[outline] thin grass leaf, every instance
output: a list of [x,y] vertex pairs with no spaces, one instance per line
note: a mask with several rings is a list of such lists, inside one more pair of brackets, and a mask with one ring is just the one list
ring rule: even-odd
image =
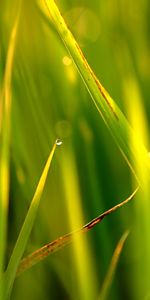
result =
[[3,299],[3,289],[2,276],[4,269],[5,252],[6,242],[7,220],[7,216],[9,196],[9,173],[10,151],[10,142],[11,120],[11,89],[12,73],[14,57],[18,27],[20,12],[20,6],[21,2],[19,2],[18,12],[11,32],[10,37],[7,54],[5,70],[3,84],[1,93],[0,98],[0,300]]
[[23,259],[20,264],[17,271],[17,276],[18,276],[25,271],[30,268],[34,265],[41,261],[49,255],[57,251],[72,242],[83,233],[87,232],[93,228],[94,226],[98,224],[107,216],[123,206],[133,199],[137,192],[139,188],[136,188],[136,189],[127,199],[111,208],[100,215],[94,219],[77,230],[63,236],[62,236],[55,240],[45,245],[41,248],[35,251],[28,256]]
[[23,254],[30,234],[32,229],[37,212],[40,202],[40,201],[46,181],[48,173],[51,163],[56,147],[58,143],[56,142],[59,140],[56,140],[50,153],[43,171],[38,184],[32,200],[26,217],[23,225],[18,238],[12,254],[6,271],[5,273],[4,280],[5,295],[4,299],[8,299],[7,298],[10,292],[15,278],[17,269],[21,258]]
[[[135,169],[134,161],[136,161],[136,152],[141,153],[143,163],[149,174],[150,174],[150,164],[148,160],[147,150],[146,150],[141,141],[137,140],[137,146],[133,145],[129,142],[130,138],[133,134],[132,130],[128,122],[119,108],[99,81],[92,70],[84,56],[79,46],[71,32],[68,28],[57,6],[53,0],[44,0],[47,7],[56,30],[60,36],[63,41],[73,60],[95,104],[105,123],[110,131],[116,142],[119,148],[131,169],[139,182],[143,184],[142,179],[137,176]],[[133,160],[130,160],[132,156]]]
[[124,246],[124,244],[129,234],[129,231],[126,231],[122,236],[117,245],[113,254],[108,271],[104,280],[100,294],[99,298],[97,299],[102,300],[106,300],[108,296],[109,291],[113,280],[116,269],[121,253]]

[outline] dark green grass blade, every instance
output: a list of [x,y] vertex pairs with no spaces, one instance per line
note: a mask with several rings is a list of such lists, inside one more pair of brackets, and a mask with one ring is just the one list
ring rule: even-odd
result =
[[[136,177],[138,177],[135,170],[135,166],[134,161],[136,161],[137,154],[137,150],[142,158],[142,161],[146,170],[148,169],[148,174],[150,174],[150,165],[147,154],[147,151],[141,142],[137,137],[137,142],[134,146],[130,141],[131,136],[133,136],[133,132],[128,122],[113,99],[110,96],[99,81],[92,70],[82,52],[77,42],[69,29],[66,24],[57,6],[53,0],[45,0],[48,9],[53,23],[58,33],[63,41],[73,60],[94,102],[105,123],[109,129],[117,144],[119,148],[131,169]],[[143,178],[138,178],[141,183]]]

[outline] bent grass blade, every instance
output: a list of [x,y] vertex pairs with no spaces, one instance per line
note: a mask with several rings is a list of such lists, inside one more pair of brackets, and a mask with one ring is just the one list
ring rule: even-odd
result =
[[18,28],[20,13],[21,6],[21,2],[19,2],[17,14],[14,23],[10,36],[6,60],[6,64],[5,68],[3,84],[1,93],[0,98],[0,300],[3,299],[3,285],[2,278],[4,270],[5,249],[6,245],[7,218],[8,205],[9,193],[9,172],[10,150],[10,142],[11,120],[11,88],[12,74],[14,58],[16,43]]
[[100,300],[104,300],[108,299],[107,297],[113,280],[116,268],[125,242],[129,234],[129,231],[126,231],[122,236],[117,245],[113,254],[108,271],[104,280],[100,294],[98,299]]
[[5,295],[4,299],[7,298],[11,290],[16,274],[17,269],[21,258],[23,254],[30,234],[32,229],[37,212],[40,202],[40,201],[46,181],[48,173],[54,153],[57,146],[57,140],[54,144],[52,149],[50,153],[43,171],[38,184],[32,200],[26,217],[22,227],[18,238],[12,254],[6,271],[4,277],[4,286],[6,295]]
[[136,189],[127,199],[111,208],[100,215],[82,227],[77,230],[63,236],[62,236],[55,240],[47,244],[41,248],[35,251],[21,261],[17,271],[17,276],[18,276],[25,271],[30,268],[34,265],[41,261],[49,255],[57,251],[63,247],[69,244],[83,233],[87,232],[93,228],[94,226],[98,224],[107,216],[123,206],[133,199],[137,192],[139,188],[137,187]]
[[150,164],[148,158],[147,151],[143,145],[143,143],[137,138],[136,146],[131,144],[129,137],[132,136],[132,130],[127,120],[124,116],[115,102],[110,96],[99,81],[91,68],[88,63],[83,53],[71,32],[67,26],[54,0],[44,0],[47,7],[50,15],[50,19],[53,23],[56,30],[60,36],[73,60],[88,90],[95,105],[115,140],[120,150],[132,171],[140,184],[143,184],[142,179],[138,177],[135,170],[135,166],[131,158],[132,157],[136,160],[136,156],[137,150],[142,154],[145,169],[147,169],[150,176]]

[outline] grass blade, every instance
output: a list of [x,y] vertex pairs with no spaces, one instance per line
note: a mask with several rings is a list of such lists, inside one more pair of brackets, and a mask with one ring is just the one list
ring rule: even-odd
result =
[[11,119],[11,89],[12,73],[14,57],[16,42],[18,27],[20,12],[20,1],[18,10],[10,36],[6,60],[6,63],[3,84],[2,89],[0,97],[0,300],[3,299],[3,288],[2,277],[4,269],[5,251],[6,242],[7,220],[8,203],[9,197],[9,172],[10,150],[10,141]]
[[[53,0],[45,0],[45,2],[56,30],[60,36],[63,41],[73,60],[95,104],[105,123],[110,131],[123,155],[134,174],[140,183],[142,182],[142,178],[139,178],[136,173],[135,168],[134,161],[136,161],[136,152],[140,153],[145,169],[148,169],[148,173],[150,174],[150,166],[148,158],[147,151],[140,140],[137,139],[136,147],[135,145],[133,146],[129,141],[129,137],[133,136],[132,130],[128,122],[114,101],[107,92],[99,81],[90,67],[81,50],[79,46],[71,32],[68,28],[57,6]],[[133,160],[130,160],[132,156]]]
[[[41,248],[35,251],[28,256],[23,259],[20,264],[17,271],[17,276],[21,274],[23,272],[30,268],[34,265],[41,261],[49,255],[55,252],[72,242],[72,241],[83,233],[87,232],[93,228],[94,226],[98,224],[107,216],[123,206],[133,199],[138,190],[138,187],[127,199],[115,206],[106,211],[85,225],[77,230],[63,236],[62,236],[55,240],[47,244]],[[122,241],[122,240],[123,239],[119,240]],[[119,245],[118,248],[119,250]]]
[[106,300],[112,283],[114,276],[115,271],[121,254],[122,250],[124,246],[124,244],[129,234],[129,231],[126,231],[122,236],[117,245],[113,254],[108,271],[105,278],[104,282],[102,286],[101,292],[99,298],[99,300]]
[[57,140],[56,140],[50,153],[43,171],[38,184],[32,200],[26,217],[23,225],[18,238],[12,254],[6,271],[5,273],[4,280],[5,295],[4,299],[7,298],[10,292],[16,275],[16,271],[18,267],[21,258],[23,254],[30,234],[32,229],[33,225],[37,212],[40,202],[40,201],[43,191],[47,177],[48,173],[51,163],[57,144]]

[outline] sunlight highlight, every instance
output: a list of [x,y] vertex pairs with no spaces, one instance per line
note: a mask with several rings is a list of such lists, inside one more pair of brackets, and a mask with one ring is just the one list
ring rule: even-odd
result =
[[[138,84],[133,76],[130,75],[126,80],[124,85],[126,97],[128,99],[128,103],[126,99],[126,105],[130,122],[134,130],[134,134],[130,138],[132,144],[135,149],[136,153],[136,160],[132,161],[135,165],[136,174],[142,183],[142,187],[138,195],[138,200],[135,207],[135,225],[138,235],[136,238],[135,244],[138,248],[138,252],[139,257],[143,257],[143,260],[138,261],[137,266],[136,274],[134,274],[135,282],[135,292],[139,293],[139,290],[144,292],[148,290],[149,285],[150,269],[150,259],[149,255],[150,251],[149,228],[150,228],[150,192],[149,169],[145,167],[145,162],[148,157],[148,153],[146,153],[144,148],[139,147],[140,142],[142,141],[144,145],[148,146],[148,131],[146,115],[144,109],[143,103],[138,86]],[[146,279],[142,281],[141,277]],[[139,245],[143,246],[139,248]],[[144,277],[146,273],[146,278]],[[143,297],[141,293],[141,298]]]
[[[90,249],[88,241],[86,236],[81,236],[73,242],[73,262],[76,274],[74,285],[74,293],[78,293],[76,292],[79,291],[78,299],[86,300],[87,299],[95,299],[96,287],[95,274],[92,263],[92,258]],[[75,160],[71,149],[69,149],[63,158],[61,166],[62,168],[62,175],[64,187],[66,198],[66,204],[70,226],[70,231],[77,229],[84,224],[84,220],[81,202],[81,197],[79,189],[78,181],[77,172],[75,164]]]
[[62,62],[65,68],[65,72],[68,80],[73,84],[75,84],[77,80],[77,74],[74,64],[73,65],[72,60],[69,56],[65,55],[62,59]]

